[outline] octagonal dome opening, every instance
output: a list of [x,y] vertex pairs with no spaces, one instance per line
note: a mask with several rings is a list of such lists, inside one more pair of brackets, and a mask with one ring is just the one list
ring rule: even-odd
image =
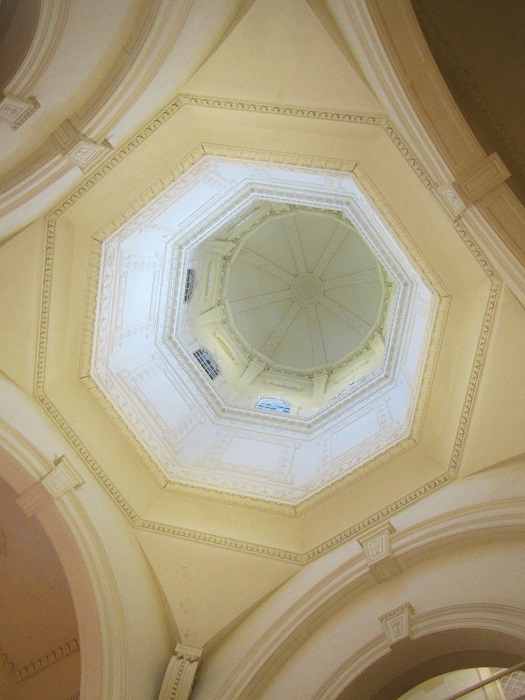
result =
[[[217,390],[225,402],[243,409],[257,408],[260,399],[273,392],[274,397],[291,403],[290,415],[307,418],[321,411],[336,395],[361,379],[376,372],[384,359],[386,338],[395,286],[382,265],[350,221],[339,211],[259,200],[239,221],[229,222],[189,252],[186,277],[194,280],[194,292],[188,300],[187,285],[179,310],[178,339],[188,347],[207,347],[220,366],[223,379]],[[212,284],[215,275],[219,283]]]
[[171,185],[163,184],[154,200],[117,226],[102,245],[91,375],[122,422],[169,481],[177,482],[177,488],[205,488],[289,504],[299,503],[409,437],[437,308],[437,296],[403,247],[398,231],[394,233],[375,209],[354,173],[205,155]]

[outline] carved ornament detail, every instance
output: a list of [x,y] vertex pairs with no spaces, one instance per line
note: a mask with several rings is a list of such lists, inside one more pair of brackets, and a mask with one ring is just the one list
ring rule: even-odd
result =
[[357,540],[363,549],[372,574],[378,583],[389,580],[401,572],[401,568],[393,556],[390,537],[395,531],[394,527],[388,521],[370,529]]
[[159,695],[158,700],[187,700],[189,699],[201,657],[202,649],[179,644],[176,645],[175,652],[170,661],[167,668]]
[[18,129],[40,106],[36,99],[32,97],[26,99],[22,99],[12,94],[3,92],[0,98],[0,121],[8,124],[14,130]]
[[409,603],[405,604],[380,617],[381,622],[388,642],[390,646],[404,640],[411,639],[411,634],[410,619],[415,611]]

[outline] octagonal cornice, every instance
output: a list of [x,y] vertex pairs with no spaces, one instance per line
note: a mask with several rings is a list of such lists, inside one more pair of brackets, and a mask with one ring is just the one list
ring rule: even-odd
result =
[[[47,256],[43,295],[41,334],[36,390],[39,401],[61,428],[114,499],[137,526],[158,529],[175,536],[205,541],[210,537],[218,546],[239,547],[248,551],[260,551],[259,545],[216,535],[205,535],[195,530],[142,519],[109,477],[48,395],[46,389],[46,357],[48,350],[49,304],[53,278],[55,227],[62,215],[143,141],[144,137],[140,135],[107,164],[91,177],[51,214],[48,223]],[[492,281],[492,289],[486,311],[475,363],[470,382],[449,470],[437,478],[433,478],[401,499],[397,499],[371,517],[373,522],[416,500],[451,479],[455,475],[472,406],[496,303],[499,282],[490,265],[473,242],[467,231],[458,226],[458,232],[472,254]],[[193,164],[205,153],[279,162],[286,158],[291,163],[309,166],[321,164],[332,169],[360,170],[357,165],[335,159],[268,153],[260,150],[250,151],[243,148],[205,147],[201,146],[177,164],[171,172],[177,176]],[[209,489],[182,488],[176,485],[176,490],[226,502],[248,505],[281,513],[300,514],[319,503],[319,496],[304,501],[300,507],[285,507],[261,500],[254,501],[240,495],[219,494]],[[106,226],[96,233],[92,243],[94,248],[129,217],[158,195],[162,188],[160,180]],[[386,131],[405,158],[415,169],[427,188],[430,182],[396,132],[389,126]],[[363,525],[355,526],[327,541],[323,551],[356,534]],[[85,377],[85,368],[90,352],[91,340],[87,329],[83,343],[81,375]],[[377,204],[385,221],[398,223],[392,211],[379,200]],[[400,443],[394,453],[373,461],[370,468],[386,462],[405,448]],[[431,343],[430,362],[436,362],[439,348],[439,341]],[[221,108],[245,110],[248,106],[223,101]],[[420,431],[424,411],[416,411],[414,427]],[[284,551],[269,548],[264,551],[270,556],[286,556]],[[90,295],[94,293],[94,279],[99,271],[91,267]],[[93,307],[90,303],[86,315],[86,329],[90,326]],[[279,115],[292,114],[296,110],[283,107],[274,112]],[[165,122],[147,126],[145,134],[152,133]],[[422,391],[430,391],[430,378],[426,373]],[[445,322],[447,299],[441,306],[441,323]],[[331,119],[328,112],[323,116],[309,112],[309,118]],[[417,260],[419,252],[415,244],[409,240],[408,244]],[[84,378],[84,382],[96,399],[100,401],[88,379]],[[160,485],[166,485],[166,480],[157,472],[156,477]],[[376,189],[368,182],[363,185],[368,193]],[[335,492],[330,488],[323,493],[321,500]],[[340,488],[348,485],[348,479],[339,481]],[[383,121],[377,120],[374,125],[384,127]],[[431,275],[439,285],[439,281],[431,269]],[[148,461],[147,455],[142,451],[144,461]],[[155,474],[155,466],[150,463],[151,470]],[[134,446],[141,453],[138,443]],[[128,431],[120,424],[120,430]],[[117,415],[112,417],[118,423]],[[345,115],[335,115],[337,119]],[[273,108],[266,106],[268,112]]]
[[[404,440],[407,447],[417,441],[411,432],[436,312],[437,293],[431,293],[411,260],[404,254],[397,231],[395,241],[358,187],[356,174],[340,176],[338,188],[333,190],[333,174],[318,167],[314,169],[232,159],[206,157],[171,186],[166,184],[153,204],[131,218],[103,243],[91,376],[168,480],[192,488],[208,488],[292,505],[315,494],[376,457]],[[344,377],[343,386],[333,385],[338,393],[319,414],[318,421],[303,422],[295,416],[266,416],[252,407],[226,404],[223,379],[218,368],[210,378],[192,361],[196,347],[176,338],[181,325],[171,309],[181,308],[187,262],[185,246],[195,246],[221,230],[233,216],[242,216],[247,203],[256,200],[292,204],[303,201],[312,207],[337,207],[358,231],[398,287],[390,311],[390,325],[379,370],[373,368],[356,381]],[[263,185],[253,178],[252,170],[270,182]],[[420,255],[419,270],[428,266]],[[274,176],[282,182],[278,186],[270,184]],[[293,371],[288,375],[298,381],[301,377]],[[204,185],[211,192],[202,200]],[[191,386],[198,387],[203,404]],[[194,202],[196,192],[201,192],[199,203]],[[306,187],[298,183],[311,180]]]

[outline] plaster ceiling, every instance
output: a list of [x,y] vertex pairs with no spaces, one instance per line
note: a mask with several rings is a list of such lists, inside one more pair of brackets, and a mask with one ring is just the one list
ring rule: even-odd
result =
[[[441,207],[430,178],[389,120],[333,25],[319,19],[310,2],[250,3],[197,73],[170,102],[48,215],[45,260],[25,256],[32,236],[41,252],[39,222],[9,248],[27,265],[27,285],[11,297],[13,317],[24,301],[30,310],[38,356],[35,361],[22,341],[2,350],[16,356],[14,376],[31,392],[35,372],[37,399],[136,527],[168,528],[176,536],[223,539],[230,546],[250,550],[254,542],[269,555],[298,561],[322,541],[334,542],[345,527],[431,491],[455,475],[478,375],[472,376],[491,328],[493,279],[477,246]],[[400,323],[386,323],[384,336],[386,352],[374,372],[355,381],[346,376],[340,388],[313,400],[314,379],[308,377],[303,388],[270,384],[271,392],[261,391],[255,380],[239,393],[233,390],[246,369],[243,349],[225,336],[222,348],[215,335],[223,329],[218,286],[208,309],[198,305],[207,277],[206,256],[216,257],[218,281],[224,256],[220,249],[230,224],[250,225],[247,213],[270,203],[344,216],[354,225],[393,285],[392,312],[400,302]],[[216,356],[222,377],[210,382],[193,357],[195,339]],[[287,400],[298,413],[277,416],[254,409],[258,396]],[[187,268],[195,262],[197,282],[190,306],[181,303]],[[235,183],[215,168],[226,161],[248,168]],[[42,263],[45,267],[43,296],[28,293]],[[254,53],[254,43],[266,18],[265,51]],[[361,381],[376,390],[374,397],[352,393]],[[373,243],[374,235],[395,244],[389,253]],[[396,327],[415,344],[397,345]],[[188,180],[200,171],[201,181],[190,191]],[[230,503],[253,506],[231,514]],[[238,358],[239,365],[229,362],[225,346]],[[240,192],[243,176],[254,192]],[[215,230],[204,217],[218,216]]]
[[[359,350],[368,336],[375,330],[383,305],[384,270],[354,228],[341,217],[334,213],[296,208],[269,217],[240,241],[235,257],[224,261],[221,272],[228,281],[222,287],[219,302],[228,303],[232,324],[243,337],[250,354],[258,353],[271,367],[280,366],[297,371],[316,371],[330,368],[346,356]],[[249,222],[261,214],[255,211],[249,217]]]
[[351,173],[336,178],[326,171],[205,157],[103,243],[99,286],[91,374],[106,397],[170,481],[204,485],[291,504],[317,492],[409,435],[437,307],[437,298],[393,232],[385,225]]
[[[345,40],[327,18],[319,20],[321,3],[286,0],[247,2],[226,34],[224,18],[210,16],[208,3],[186,32],[155,77],[137,60],[146,91],[123,91],[126,102],[108,105],[85,82],[60,80],[75,52],[64,54],[53,76],[58,96],[48,87],[41,109],[15,135],[18,146],[32,150],[66,117],[96,141],[108,137],[116,149],[86,174],[70,163],[74,176],[40,198],[19,204],[25,229],[3,247],[2,271],[5,341],[0,349],[3,370],[30,394],[67,440],[66,447],[84,462],[93,482],[133,526],[167,593],[185,642],[202,645],[228,622],[281,581],[275,570],[286,567],[283,577],[331,549],[337,557],[344,541],[358,548],[355,535],[379,519],[395,516],[395,527],[402,529],[415,510],[404,506],[424,498],[414,509],[428,518],[429,494],[467,467],[472,472],[524,450],[519,406],[521,314],[499,290],[497,276],[462,216],[452,222],[439,204],[438,180],[418,160],[415,142],[391,125],[399,123],[367,85],[350,51],[358,45],[344,29],[367,30],[351,20],[340,21]],[[306,434],[310,417],[273,439],[269,431],[291,427],[295,416],[257,417],[257,424],[238,423],[228,445],[220,441],[242,407],[221,408],[235,397],[221,395],[216,381],[208,382],[192,359],[191,349],[172,355],[176,307],[147,305],[140,292],[154,289],[175,255],[165,249],[179,232],[177,224],[146,208],[157,197],[174,195],[167,189],[207,153],[305,170],[323,170],[331,188],[342,172],[357,171],[361,197],[374,203],[380,218],[439,294],[438,310],[411,429],[393,448],[363,450],[361,466],[349,473],[354,455],[345,454],[353,436],[351,429]],[[119,294],[128,291],[126,325],[112,327],[114,363],[99,387],[90,380],[97,293],[104,288],[98,265],[102,242],[111,253],[110,235],[122,233],[110,300],[118,311]],[[289,490],[282,499],[268,488],[268,464],[274,453],[274,464],[320,470],[318,500],[303,497]],[[83,47],[84,68],[97,61],[80,17],[67,22],[71,45]],[[91,28],[104,46],[106,32],[126,30],[132,15],[118,29],[91,5],[76,3],[77,9],[91,13]],[[215,344],[213,325],[196,322],[194,332],[208,333],[224,379],[230,368],[226,350]],[[210,45],[210,35],[223,38],[188,84],[184,79],[198,64],[183,57]],[[181,294],[191,255],[220,255],[207,249],[189,246],[173,290]],[[249,488],[242,468],[247,454],[263,461]],[[191,454],[207,438],[212,444],[204,467]],[[197,261],[196,301],[208,274]],[[464,480],[461,503],[472,503],[472,480]],[[71,112],[86,100],[93,123]],[[210,595],[210,585],[219,578],[228,598]],[[370,415],[382,430],[389,414],[379,409]],[[55,106],[58,110],[46,132],[41,120]],[[192,391],[187,402],[176,397],[173,386]],[[496,300],[499,304],[498,333],[491,337]],[[243,580],[255,573],[259,585],[247,590]],[[212,180],[211,196],[220,198],[221,180]],[[172,442],[164,463],[158,455],[166,440]],[[448,502],[451,490],[438,491],[438,504]],[[109,41],[112,60],[123,40]],[[101,105],[113,119],[101,119],[94,105]],[[410,395],[406,377],[400,376],[404,393]],[[1,235],[14,229],[3,219]],[[90,86],[102,76],[93,68]],[[125,422],[121,398],[130,408]],[[216,559],[210,584],[208,563]],[[300,448],[287,449],[300,435]],[[209,309],[195,307],[196,319]],[[324,200],[316,210],[331,210]],[[312,207],[303,200],[290,206]],[[247,210],[231,223],[241,223]],[[201,144],[219,144],[207,151]],[[178,481],[169,473],[176,466]]]

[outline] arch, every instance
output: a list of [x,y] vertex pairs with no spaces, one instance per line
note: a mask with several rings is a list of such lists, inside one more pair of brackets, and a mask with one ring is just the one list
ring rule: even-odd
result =
[[485,153],[452,97],[434,61],[409,0],[329,0],[330,7],[339,24],[342,34],[357,56],[373,89],[391,116],[409,139],[414,153],[436,185],[436,193],[453,218],[461,214],[464,225],[473,230],[496,269],[523,304],[524,299],[525,261],[525,240],[524,235],[525,208],[505,182],[505,168],[498,167],[498,176],[492,180],[486,176],[484,181],[488,188],[484,197],[478,192],[467,195],[463,182],[465,173],[482,172],[487,175],[497,158]]
[[[353,540],[310,563],[264,602],[233,634],[201,670],[194,691],[196,699],[270,698],[285,697],[292,692],[319,700],[372,699],[373,694],[358,696],[353,685],[366,672],[386,685],[406,673],[406,682],[415,685],[426,675],[447,651],[447,640],[467,662],[468,652],[477,651],[498,656],[489,665],[505,665],[525,656],[525,614],[520,587],[524,550],[525,504],[522,498],[482,503],[459,511],[451,509],[417,522],[390,536],[392,570],[386,579],[375,579],[359,543]],[[413,604],[408,637],[391,647],[380,619],[406,602]],[[395,663],[398,653],[405,653],[420,649],[420,659],[405,668]],[[487,665],[488,658],[479,655],[468,662],[472,665]],[[449,491],[451,502],[454,498],[455,485]],[[386,672],[393,659],[390,678]],[[504,582],[498,574],[505,569]]]
[[31,0],[9,0],[0,4],[0,54],[2,58],[0,65],[0,88],[4,88],[14,76],[22,64],[34,40],[40,15],[40,2]]
[[[17,14],[21,15],[17,27],[13,21],[13,30],[17,30],[10,43],[16,47],[15,59],[0,73],[0,81],[7,92],[15,93],[18,97],[27,98],[49,65],[57,49],[64,31],[69,10],[70,0],[64,0],[60,2],[53,0],[40,0],[36,3],[32,0],[17,0]],[[11,38],[6,35],[6,42]]]
[[[119,607],[118,597],[111,595],[112,600],[108,600],[108,592],[114,589],[111,572],[101,553],[97,535],[76,498],[72,495],[61,503],[49,503],[48,507],[37,510],[35,516],[55,549],[67,579],[74,605],[79,632],[81,655],[81,700],[120,697],[113,687],[115,683],[112,677],[115,666],[125,670],[125,657],[122,645],[108,619],[108,606],[112,607],[114,616]],[[40,476],[47,472],[48,467],[43,457],[3,421],[0,421],[0,458],[1,476],[11,488],[20,495],[38,481]]]
[[[37,518],[56,551],[70,589],[77,619],[81,654],[81,700],[120,700],[125,697],[152,700],[157,696],[165,669],[174,648],[161,595],[131,525],[104,495],[94,475],[35,402],[0,372],[0,458],[0,475],[17,494],[21,494],[21,504],[30,503],[30,509]],[[54,482],[56,464],[71,472],[71,489],[60,492],[60,481]],[[43,501],[42,505],[31,509],[31,496],[36,492]]]
[[[394,700],[410,689],[427,680],[440,674],[471,667],[492,666],[509,667],[525,659],[525,611],[518,608],[487,604],[454,606],[433,611],[420,620],[414,620],[413,638],[393,646],[387,653],[371,663],[365,660],[370,657],[370,647],[362,648],[350,657],[313,697],[312,700]],[[382,642],[378,639],[375,645],[379,648]]]

